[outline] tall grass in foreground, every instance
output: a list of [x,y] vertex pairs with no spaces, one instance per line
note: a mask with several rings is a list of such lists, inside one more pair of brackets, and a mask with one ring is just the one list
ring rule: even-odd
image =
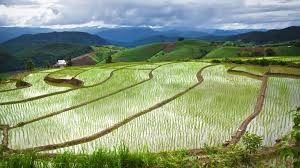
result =
[[167,153],[160,156],[157,154],[146,152],[129,152],[129,149],[125,145],[121,145],[113,150],[99,149],[90,155],[82,154],[76,155],[73,153],[66,152],[62,154],[59,154],[53,157],[51,157],[44,155],[38,155],[34,153],[18,154],[13,154],[6,158],[0,161],[0,167],[11,168],[20,168],[18,167],[27,168],[130,168],[153,167],[181,167],[187,163],[187,152],[183,151],[172,153]]

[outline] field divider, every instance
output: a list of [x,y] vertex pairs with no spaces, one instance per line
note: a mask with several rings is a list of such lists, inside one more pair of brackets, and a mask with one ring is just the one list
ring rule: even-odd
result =
[[1,144],[4,151],[5,151],[9,150],[8,145],[8,136],[9,126],[7,125],[0,125],[0,130],[2,130],[3,139],[2,140],[2,144]]
[[[31,97],[26,99],[13,101],[5,102],[1,102],[0,105],[4,105],[17,104],[32,101],[48,97],[52,96],[66,93],[80,89],[90,88],[93,87],[98,86],[108,81],[108,80],[112,78],[113,74],[117,71],[124,69],[125,67],[121,67],[123,68],[120,68],[113,70],[107,78],[100,82],[92,85],[79,87],[77,88],[73,88],[61,91],[51,93],[37,96],[35,97]],[[137,65],[130,65],[126,67],[136,66]]]
[[255,105],[254,112],[249,115],[242,123],[238,129],[235,133],[235,134],[231,136],[231,140],[225,142],[223,145],[226,146],[233,144],[237,144],[246,131],[247,127],[252,120],[259,115],[262,110],[265,98],[267,88],[268,78],[267,71],[262,77],[262,82],[259,93],[257,99],[257,101]]
[[230,68],[226,71],[230,74],[236,75],[240,75],[248,77],[259,80],[262,80],[263,76],[259,75],[244,71],[239,70],[235,70],[233,69],[237,67],[238,66],[234,66]]
[[267,75],[271,77],[275,77],[290,78],[298,78],[296,79],[300,78],[300,75],[296,74],[291,74],[281,73],[277,73],[267,72]]
[[[151,69],[151,70],[148,75],[149,76],[148,79],[143,80],[139,82],[128,86],[117,90],[108,94],[105,95],[92,100],[81,103],[75,106],[74,106],[64,109],[54,112],[48,114],[34,119],[23,122],[21,122],[15,125],[9,127],[9,129],[13,129],[21,127],[41,120],[55,116],[74,109],[79,108],[86,105],[93,103],[100,100],[116,94],[134,87],[144,83],[152,79],[153,79],[153,71],[160,67],[172,63],[169,63],[165,64],[159,65],[155,68]],[[134,70],[133,68],[132,70]]]
[[125,119],[107,128],[89,136],[84,137],[68,141],[61,143],[47,145],[34,147],[25,149],[17,150],[13,149],[9,149],[11,153],[12,152],[22,152],[33,151],[38,152],[52,150],[63,148],[89,142],[99,138],[106,135],[119,128],[139,117],[152,111],[165,105],[179,97],[185,94],[196,87],[202,83],[204,79],[203,78],[201,74],[203,70],[214,65],[207,65],[199,70],[196,75],[198,82],[195,84],[169,98],[162,101],[148,108],[128,117]]

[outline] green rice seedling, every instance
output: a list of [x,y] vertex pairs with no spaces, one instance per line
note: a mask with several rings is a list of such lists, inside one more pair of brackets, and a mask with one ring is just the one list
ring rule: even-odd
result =
[[242,71],[250,73],[257,75],[262,75],[266,72],[267,72],[269,68],[267,67],[260,66],[244,65],[240,65],[232,69],[235,70]]
[[[116,71],[114,75],[106,82],[102,84],[87,88],[82,88],[77,90],[40,99],[23,103],[15,104],[0,106],[0,122],[5,123],[12,125],[25,121],[26,121],[57,111],[75,106],[79,104],[87,103],[91,100],[98,98],[117,91],[121,89],[140,82],[149,78],[149,74],[150,70],[141,71],[137,70],[133,70],[123,69],[125,70]],[[108,73],[104,73],[101,77],[103,81],[108,77]],[[107,72],[105,69],[103,72]],[[19,115],[13,115],[17,113]]]
[[48,84],[44,81],[44,77],[48,74],[44,73],[37,73],[39,72],[30,74],[23,79],[25,81],[31,84],[32,84],[32,86],[27,88],[17,90],[6,92],[4,92],[0,93],[0,102],[4,102],[20,100],[32,97],[59,91],[61,91],[69,88],[65,87],[58,87],[52,86]]
[[249,125],[247,130],[252,133],[258,134],[263,137],[263,145],[269,145],[274,144],[276,139],[280,139],[285,135],[291,130],[293,124],[292,119],[293,121],[292,115],[288,112],[294,109],[300,105],[300,80],[298,79],[284,78],[280,78],[270,77],[268,81],[268,86],[263,108],[261,112]]
[[[76,76],[76,75],[81,73],[85,71],[86,71],[85,69],[75,68],[66,68],[64,69],[50,73],[49,76],[49,77],[59,79],[71,79]],[[88,68],[87,71],[88,70],[89,70]]]
[[287,74],[296,75],[300,75],[300,68],[285,67],[283,66],[273,66],[270,68],[270,72],[273,73]]
[[0,82],[0,91],[3,91],[11,89],[15,89],[16,87],[16,82],[11,82],[7,83],[3,83],[1,84]]
[[78,75],[76,78],[84,82],[84,85],[87,86],[96,84],[102,81],[107,77],[111,74],[110,73],[115,69],[109,69],[107,68],[103,69],[97,68],[93,68]]
[[[59,115],[27,125],[24,127],[15,129],[10,131],[11,139],[11,147],[16,148],[23,148],[62,142],[89,135],[106,128],[130,116],[159,102],[168,98],[198,82],[197,80],[196,73],[203,67],[209,64],[199,63],[190,63],[181,63],[166,65],[159,68],[153,72],[153,79],[147,82],[104,99],[73,110],[68,111]],[[113,83],[108,83],[101,89],[105,91],[118,86],[128,81],[134,81],[138,80],[140,71],[124,69],[124,73],[120,74]],[[87,100],[90,95],[86,94],[86,92],[82,92],[82,98]],[[90,151],[97,146],[87,146],[86,150]],[[82,148],[80,147],[75,149],[75,152],[79,152]],[[50,136],[52,138],[46,138]]]
[[162,151],[184,149],[192,149],[202,147],[205,143],[211,145],[219,145],[228,140],[242,122],[249,114],[253,112],[256,101],[256,97],[260,87],[261,81],[242,76],[231,75],[227,73],[225,66],[216,66],[205,69],[203,72],[204,82],[194,89],[164,106],[136,119],[130,123],[97,140],[87,143],[61,150],[61,151],[68,150],[74,151],[83,147],[89,151],[91,151],[98,146],[112,147],[124,141],[128,145],[130,149],[140,151],[144,149],[146,145],[150,151]]

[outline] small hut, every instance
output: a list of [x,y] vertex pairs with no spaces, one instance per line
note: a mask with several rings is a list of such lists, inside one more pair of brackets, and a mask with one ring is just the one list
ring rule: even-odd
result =
[[66,66],[67,64],[65,60],[58,60],[56,64],[53,66],[56,67],[62,68]]

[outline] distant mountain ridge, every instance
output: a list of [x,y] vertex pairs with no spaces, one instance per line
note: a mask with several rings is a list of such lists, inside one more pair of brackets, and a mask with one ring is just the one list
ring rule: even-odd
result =
[[8,40],[12,39],[24,34],[30,34],[45,33],[53,31],[54,30],[46,28],[32,27],[0,27],[0,43],[4,42]]
[[296,40],[300,39],[300,26],[294,26],[286,28],[275,30],[270,30],[265,32],[257,31],[250,32],[232,36],[231,36],[225,39],[229,40],[239,40],[245,42],[267,43],[271,43],[284,42],[289,41]]
[[22,35],[18,37],[7,41],[1,44],[1,46],[5,48],[9,53],[12,53],[20,51],[25,48],[29,47],[42,45],[54,43],[65,43],[70,44],[91,45],[100,45],[109,44],[105,39],[98,37],[100,36],[93,35],[83,32],[51,32],[49,33],[43,33],[37,34],[31,35],[33,34],[28,34]]

